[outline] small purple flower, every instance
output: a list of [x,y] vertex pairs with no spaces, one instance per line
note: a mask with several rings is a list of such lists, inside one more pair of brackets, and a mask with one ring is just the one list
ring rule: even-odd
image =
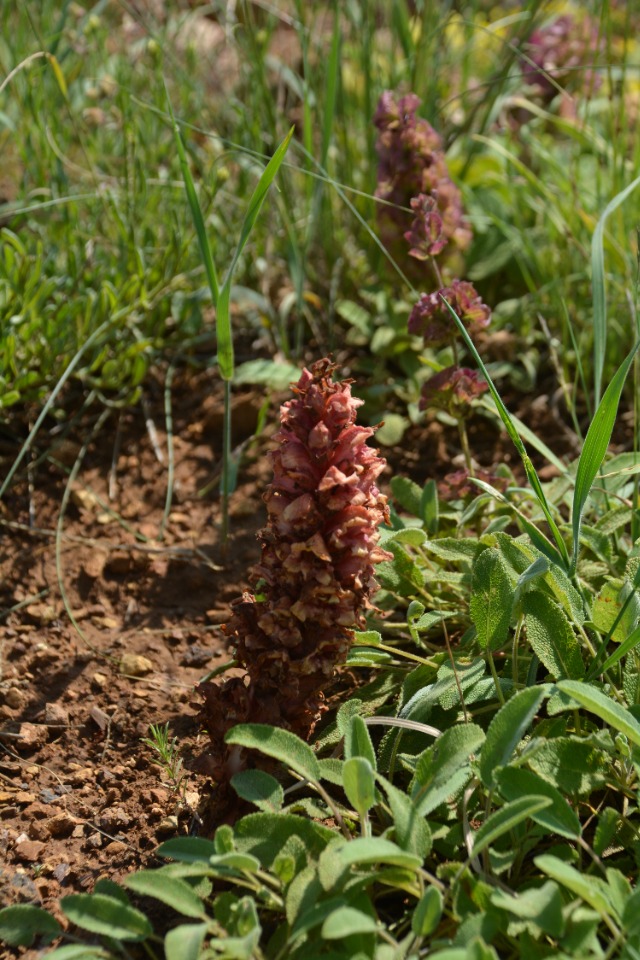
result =
[[[426,120],[415,115],[421,100],[413,93],[397,99],[391,91],[385,91],[380,98],[373,121],[379,131],[376,147],[379,160],[376,197],[386,202],[379,205],[378,212],[383,239],[392,250],[401,235],[412,245],[411,255],[421,260],[444,251],[465,250],[471,239],[471,231],[463,215],[460,191],[451,180],[440,136]],[[428,196],[436,202],[430,209],[425,205]],[[414,211],[414,217],[407,211],[410,206]],[[440,230],[434,230],[439,222]],[[430,215],[437,214],[438,220]]]
[[532,63],[523,62],[523,78],[546,101],[552,100],[558,92],[557,85],[570,87],[575,90],[592,91],[598,89],[602,81],[598,73],[592,68],[603,46],[596,22],[586,14],[579,22],[573,16],[566,14],[558,17],[546,26],[533,32],[524,47],[524,51]]
[[455,365],[446,368],[431,377],[423,384],[420,405],[421,410],[433,407],[445,410],[458,419],[466,415],[469,411],[472,401],[487,391],[488,385],[478,372],[467,368],[461,368]]
[[411,312],[408,323],[409,332],[423,337],[426,345],[437,347],[453,341],[456,337],[457,331],[453,318],[444,298],[464,324],[471,336],[489,325],[491,318],[491,310],[482,300],[471,282],[454,279],[450,285],[430,294],[422,294]]

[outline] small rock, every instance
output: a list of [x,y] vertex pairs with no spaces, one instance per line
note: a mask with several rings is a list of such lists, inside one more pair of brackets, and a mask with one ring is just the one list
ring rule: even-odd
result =
[[70,870],[70,864],[64,862],[59,864],[53,869],[52,874],[57,881],[61,883],[66,877]]
[[46,821],[46,827],[51,837],[58,839],[70,837],[78,823],[77,819],[68,813],[64,811]]
[[94,771],[93,767],[85,767],[72,771],[70,779],[72,784],[76,786],[84,785],[83,784],[94,777]]
[[25,700],[24,693],[15,687],[11,687],[7,692],[5,696],[5,702],[12,710],[18,710],[23,707]]
[[68,713],[63,707],[56,703],[47,703],[45,706],[45,722],[48,727],[68,726],[69,722],[69,717]]
[[23,790],[18,790],[13,796],[13,801],[21,805],[25,805],[32,804],[36,799],[34,794]]
[[94,625],[106,629],[117,629],[119,626],[119,622],[114,617],[108,616],[102,616],[98,617],[94,617],[93,620]]
[[47,730],[45,726],[26,722],[21,724],[19,731],[19,736],[16,742],[17,749],[21,751],[28,751],[37,749],[45,744],[47,740]]
[[45,843],[34,840],[24,840],[16,845],[15,850],[16,853],[20,859],[29,862],[34,862],[38,860],[45,848]]
[[[41,802],[36,800],[23,813],[23,819],[26,819],[30,821],[34,819],[46,819],[52,817],[61,811],[57,807],[51,807],[50,803]],[[53,799],[57,801],[58,797],[54,795]]]
[[114,552],[109,558],[105,565],[105,573],[112,575],[122,575],[128,573],[131,567],[131,554],[128,552]]
[[126,844],[120,841],[115,840],[110,842],[104,849],[104,853],[111,855],[117,855],[123,853],[127,849]]
[[71,836],[74,838],[80,838],[84,836],[84,824],[78,824],[73,830]]
[[109,725],[111,717],[97,706],[93,706],[89,712],[89,715],[99,728],[102,733]]
[[149,791],[150,799],[155,803],[159,804],[163,804],[167,802],[169,798],[169,793],[166,789],[158,788],[154,788]]
[[193,646],[187,648],[183,654],[180,661],[182,665],[194,667],[201,667],[206,665],[214,656],[214,651],[205,648],[195,643]]
[[95,849],[100,849],[103,843],[103,839],[101,835],[96,832],[89,836],[86,842],[85,846]]
[[120,662],[120,674],[137,677],[142,676],[154,670],[154,666],[149,659],[143,656],[135,654],[124,654]]
[[83,565],[82,570],[90,579],[96,579],[102,576],[106,561],[108,555],[103,551],[95,550],[92,553]]
[[178,818],[172,815],[167,817],[166,817],[160,822],[156,828],[156,833],[161,834],[176,832],[178,829]]
[[93,686],[100,690],[104,689],[109,682],[109,678],[104,674],[100,672],[95,672],[91,677],[91,682]]

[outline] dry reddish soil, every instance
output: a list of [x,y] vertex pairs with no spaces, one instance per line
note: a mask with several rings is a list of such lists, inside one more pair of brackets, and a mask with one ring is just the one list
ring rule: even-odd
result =
[[[216,473],[220,461],[222,412],[221,397],[210,374],[182,373],[173,386],[173,477],[170,503],[166,500],[170,474],[161,382],[148,388],[146,405],[110,418],[89,446],[74,481],[68,477],[95,422],[85,417],[63,438],[46,428],[36,442],[29,472],[16,479],[0,508],[0,903],[37,903],[55,909],[55,901],[69,892],[91,891],[100,876],[117,879],[130,870],[156,864],[155,847],[168,837],[199,831],[198,805],[209,785],[188,768],[207,747],[196,723],[197,681],[230,658],[221,629],[232,601],[246,586],[249,567],[258,559],[257,531],[266,519],[261,496],[270,474],[267,452],[271,427],[252,443],[262,396],[246,393],[235,397],[235,443],[244,445],[237,489],[231,501],[231,531],[226,556],[221,555]],[[433,419],[406,435],[402,449],[384,450],[394,469],[421,482],[456,469],[457,433]],[[187,776],[177,791],[153,760],[154,752],[140,739],[149,736],[149,725],[167,723],[178,740]],[[482,417],[470,421],[472,448],[482,466],[515,459],[507,440]],[[12,431],[0,433],[1,475],[14,463],[22,437]],[[549,438],[549,407],[540,404],[542,419],[533,425]],[[278,401],[273,402],[268,420],[275,423]]]

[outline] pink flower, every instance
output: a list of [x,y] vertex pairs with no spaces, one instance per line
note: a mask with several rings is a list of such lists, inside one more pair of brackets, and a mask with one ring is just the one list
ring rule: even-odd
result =
[[222,739],[229,726],[241,721],[276,723],[308,736],[322,708],[322,689],[346,655],[353,638],[353,627],[364,625],[364,613],[377,586],[374,576],[375,563],[392,556],[377,546],[379,524],[389,520],[387,501],[376,482],[386,463],[367,443],[376,431],[355,423],[357,407],[363,402],[351,396],[350,381],[334,382],[331,378],[335,365],[323,359],[304,371],[293,389],[294,398],[283,405],[272,454],[273,479],[264,496],[268,513],[267,525],[258,536],[262,546],[261,560],[249,576],[253,590],[234,603],[232,616],[224,631],[235,646],[235,657],[246,675],[219,685],[210,683],[200,688],[205,701],[200,717],[212,740],[209,769],[224,778],[227,758]]
[[533,32],[525,45],[524,50],[531,63],[523,62],[523,77],[544,100],[550,101],[557,95],[557,84],[580,90],[597,90],[601,84],[601,77],[593,69],[594,63],[603,47],[603,38],[599,39],[597,23],[587,15],[579,22],[570,15],[561,15],[546,26]]
[[409,332],[423,336],[426,346],[441,346],[454,340],[457,334],[457,329],[453,318],[444,298],[464,324],[471,336],[488,326],[491,318],[491,310],[483,301],[471,283],[454,279],[450,285],[430,294],[422,294],[411,312],[408,323]]
[[[471,239],[471,232],[463,214],[460,192],[450,177],[440,136],[427,121],[415,115],[421,100],[413,93],[397,99],[391,91],[385,91],[380,98],[373,120],[379,131],[376,147],[379,159],[376,197],[386,202],[377,208],[384,242],[392,248],[400,236],[405,237],[412,246],[411,255],[421,260],[440,253],[465,250]],[[434,204],[428,209],[427,198],[432,198]],[[414,211],[414,217],[407,211],[410,206]]]
[[488,390],[488,385],[478,372],[470,369],[450,366],[437,373],[423,384],[420,405],[420,409],[424,410],[430,407],[437,407],[445,410],[458,418],[465,415],[468,411],[473,400],[480,396]]

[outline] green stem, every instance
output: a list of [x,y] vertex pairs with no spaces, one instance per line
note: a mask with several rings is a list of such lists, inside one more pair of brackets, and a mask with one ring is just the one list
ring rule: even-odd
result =
[[504,705],[505,701],[504,695],[501,687],[492,654],[490,650],[487,650],[487,657],[496,690],[497,695],[501,705]]

